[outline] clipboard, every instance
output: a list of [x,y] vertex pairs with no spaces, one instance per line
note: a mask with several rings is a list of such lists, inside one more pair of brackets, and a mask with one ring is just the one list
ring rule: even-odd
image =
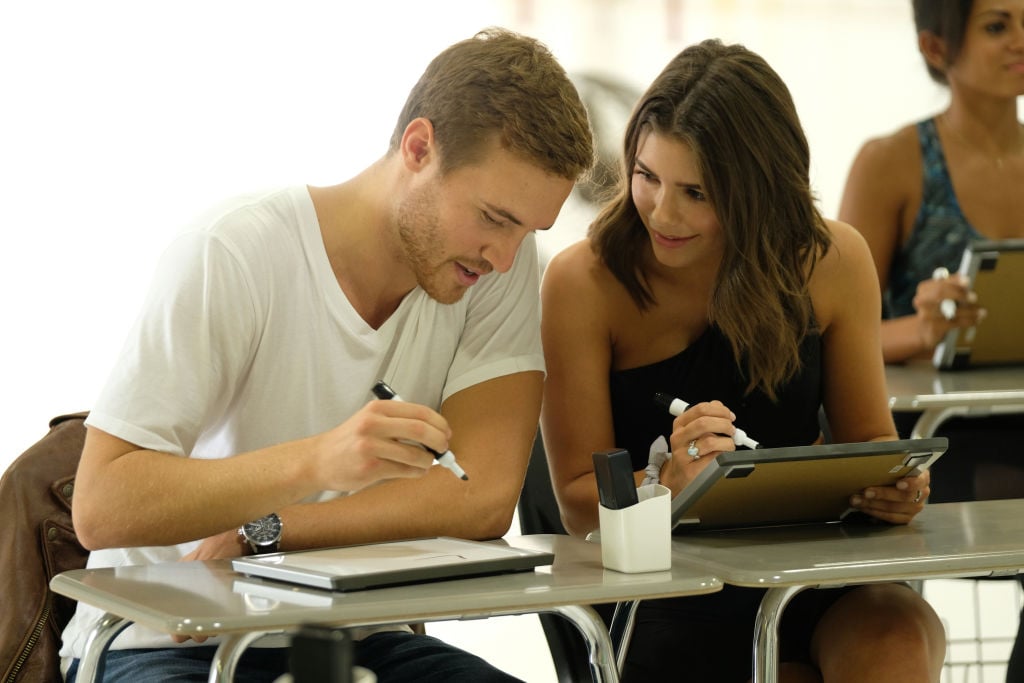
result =
[[929,468],[947,449],[948,441],[944,436],[925,439],[818,445],[735,451],[720,454],[685,488],[673,499],[671,513],[674,533],[708,529],[726,529],[799,524],[840,522],[849,517],[861,515],[848,504],[850,496],[869,486],[891,485],[902,478]]
[[511,572],[530,571],[540,566],[553,564],[554,556],[551,552],[511,547],[497,542],[472,541],[448,537],[432,537],[242,557],[232,560],[232,568],[241,574],[311,587],[339,591],[348,591]]
[[964,252],[958,272],[967,278],[971,289],[978,296],[978,304],[987,310],[988,315],[978,326],[951,330],[937,346],[933,358],[934,367],[941,370],[959,370],[973,367],[1018,364],[1024,363],[1024,245],[1024,239],[980,240],[970,243]]

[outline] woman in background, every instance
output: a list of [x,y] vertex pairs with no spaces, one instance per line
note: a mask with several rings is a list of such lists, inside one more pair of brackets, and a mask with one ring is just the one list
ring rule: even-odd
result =
[[[851,167],[840,210],[840,218],[858,228],[870,246],[884,297],[882,345],[886,362],[894,363],[929,357],[949,329],[983,324],[983,313],[958,275],[945,279],[932,278],[938,267],[956,273],[965,247],[973,239],[1024,238],[1024,127],[1018,117],[1018,100],[1024,93],[1024,0],[913,0],[919,48],[930,76],[950,91],[949,105],[940,113],[864,144]],[[1018,445],[1024,436],[1019,415],[988,416],[946,420],[937,434],[949,438],[949,450],[935,466],[931,502],[947,502],[1024,496],[1024,467]],[[1019,630],[1008,667],[1007,681],[1024,682],[1024,633]],[[896,414],[899,434],[907,437],[918,413]],[[948,321],[939,309],[943,298],[958,301],[956,317]]]
[[[1018,98],[1024,94],[1024,0],[913,0],[920,50],[932,79],[949,87],[950,103],[943,112],[887,136],[868,141],[859,152],[850,171],[840,209],[840,218],[862,232],[872,252],[884,295],[886,319],[881,326],[885,362],[900,362],[929,355],[950,329],[975,325],[981,313],[958,276],[943,280],[933,278],[933,271],[940,266],[955,274],[966,244],[973,239],[1024,238],[1024,128],[1018,119]],[[943,298],[958,301],[957,316],[948,321],[939,309]]]
[[[676,495],[720,452],[735,449],[731,436],[739,423],[766,447],[820,442],[819,409],[823,404],[836,441],[890,440],[897,437],[887,405],[879,343],[880,298],[870,254],[862,238],[849,226],[821,218],[809,189],[809,149],[787,87],[763,59],[742,47],[708,41],[685,50],[670,62],[637,104],[626,130],[623,178],[617,196],[594,221],[587,238],[556,255],[544,273],[542,330],[548,371],[542,413],[543,437],[566,529],[578,536],[598,527],[598,500],[591,453],[617,446],[630,451],[638,485],[643,480],[652,444],[664,437],[676,455],[652,471]],[[938,681],[945,650],[944,631],[932,608],[904,584],[875,585],[803,592],[787,607],[780,631],[784,681]],[[645,601],[640,606],[623,677],[625,681],[748,681],[755,617],[763,590],[730,587],[714,595]],[[921,509],[929,484],[928,473],[854,495],[851,503],[868,514],[891,523],[908,523]],[[656,391],[680,397],[693,406],[675,419],[652,401]]]

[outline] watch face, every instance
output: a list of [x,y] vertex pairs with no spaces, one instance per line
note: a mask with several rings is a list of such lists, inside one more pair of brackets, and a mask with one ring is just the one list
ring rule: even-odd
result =
[[246,538],[251,542],[257,545],[269,545],[275,543],[280,539],[282,527],[281,521],[278,515],[273,513],[264,517],[245,524],[243,527]]

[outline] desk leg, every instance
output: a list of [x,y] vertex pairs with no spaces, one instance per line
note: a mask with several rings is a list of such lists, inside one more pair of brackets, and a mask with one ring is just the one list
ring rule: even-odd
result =
[[754,670],[753,683],[778,683],[779,654],[778,627],[784,610],[793,597],[808,587],[804,586],[787,586],[783,587],[769,588],[762,599],[756,618],[753,646],[753,658]]
[[592,607],[584,605],[567,605],[551,608],[547,611],[559,614],[573,623],[578,628],[585,640],[587,645],[594,683],[618,683],[619,677],[616,666],[613,647],[606,626],[598,614]]
[[928,438],[933,436],[940,425],[951,417],[965,413],[964,409],[960,407],[948,407],[944,408],[932,408],[924,410],[919,417],[914,426],[910,435],[911,438]]
[[230,634],[224,636],[213,657],[208,682],[213,683],[230,683],[234,680],[237,664],[242,654],[252,643],[266,635],[262,632],[248,632],[237,634]]
[[76,679],[79,683],[94,683],[102,680],[104,672],[104,658],[110,644],[116,636],[132,623],[126,619],[106,612],[88,635],[83,656],[79,663]]
[[618,672],[621,676],[634,629],[636,614],[640,600],[617,602],[613,615],[611,624],[609,628],[609,634],[615,653]]

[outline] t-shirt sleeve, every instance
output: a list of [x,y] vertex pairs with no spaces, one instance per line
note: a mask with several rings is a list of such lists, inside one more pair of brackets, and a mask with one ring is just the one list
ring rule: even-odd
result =
[[487,280],[470,289],[465,324],[447,379],[442,401],[465,388],[493,378],[526,371],[541,371],[545,369],[540,336],[539,268],[535,237],[531,232],[521,245],[512,268],[506,274],[490,273]]
[[257,331],[252,279],[224,242],[207,232],[197,231],[181,234],[163,254],[142,310],[86,423],[144,448],[182,455],[190,455],[203,426],[215,422],[231,400],[233,388],[224,378],[243,376],[245,366],[251,358]]

